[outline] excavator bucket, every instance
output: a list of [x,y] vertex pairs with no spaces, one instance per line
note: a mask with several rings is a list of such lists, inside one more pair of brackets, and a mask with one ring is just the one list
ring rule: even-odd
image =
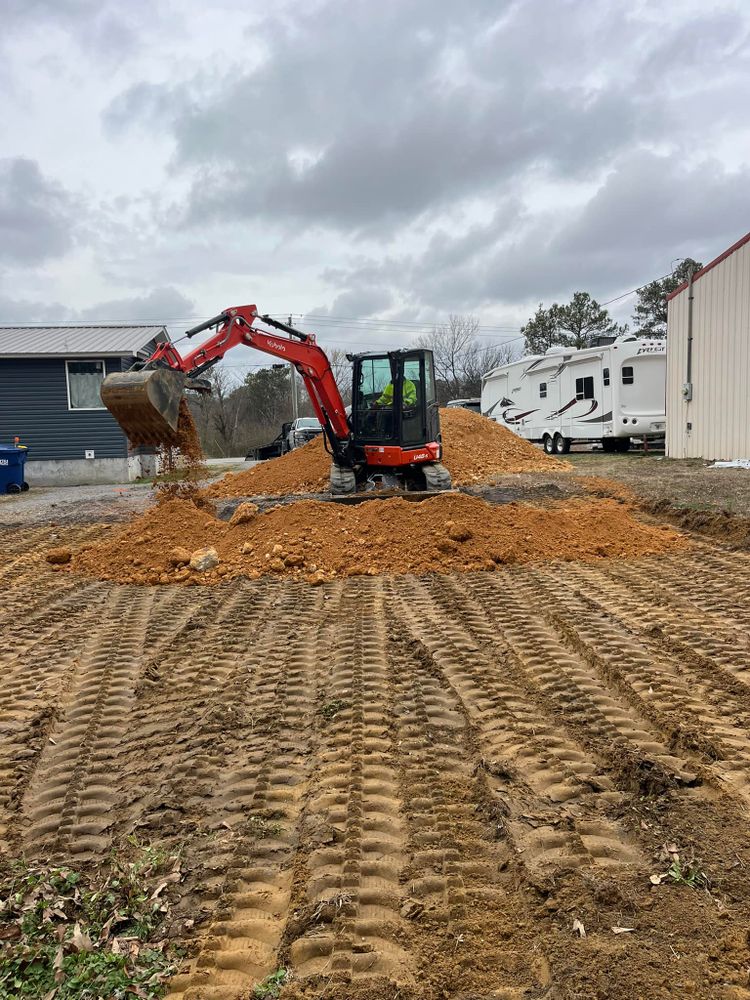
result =
[[101,399],[125,433],[132,445],[157,446],[168,446],[177,444],[177,429],[180,405],[185,385],[185,374],[165,367],[109,374],[103,381],[101,388]]

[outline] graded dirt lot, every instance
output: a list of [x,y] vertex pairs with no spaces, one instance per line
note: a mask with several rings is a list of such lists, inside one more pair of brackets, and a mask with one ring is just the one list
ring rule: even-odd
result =
[[[6,858],[53,859],[88,871],[134,840],[180,855],[179,875],[159,897],[171,900],[164,935],[185,945],[186,955],[166,994],[176,1000],[244,1000],[277,995],[269,976],[279,972],[280,997],[376,1000],[521,1000],[664,1000],[676,997],[748,1000],[750,901],[750,556],[747,549],[697,534],[659,554],[588,561],[543,559],[484,571],[339,577],[312,588],[301,578],[268,575],[193,587],[129,585],[52,569],[43,554],[63,540],[75,548],[102,541],[117,529],[87,522],[80,511],[63,526],[40,523],[0,530],[0,844]],[[654,528],[657,519],[634,510],[631,516]]]

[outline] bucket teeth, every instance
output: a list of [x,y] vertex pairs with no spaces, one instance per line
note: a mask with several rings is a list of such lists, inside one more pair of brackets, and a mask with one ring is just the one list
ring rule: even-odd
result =
[[111,374],[104,379],[101,388],[101,399],[126,434],[132,446],[168,446],[178,444],[177,429],[180,404],[185,384],[184,373],[164,368],[153,369]]

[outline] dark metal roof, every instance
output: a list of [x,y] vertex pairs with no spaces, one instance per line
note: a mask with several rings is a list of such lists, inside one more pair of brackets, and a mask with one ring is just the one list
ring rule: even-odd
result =
[[165,326],[155,325],[136,325],[100,326],[0,327],[0,357],[76,357],[135,356],[154,339],[170,339]]

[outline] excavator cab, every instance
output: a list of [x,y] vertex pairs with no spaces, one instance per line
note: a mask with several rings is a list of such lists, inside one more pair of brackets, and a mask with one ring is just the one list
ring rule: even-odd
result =
[[395,446],[406,449],[417,448],[440,440],[440,427],[435,385],[433,354],[430,350],[406,350],[383,353],[371,353],[348,356],[353,366],[353,391],[351,419],[353,443],[359,446]]

